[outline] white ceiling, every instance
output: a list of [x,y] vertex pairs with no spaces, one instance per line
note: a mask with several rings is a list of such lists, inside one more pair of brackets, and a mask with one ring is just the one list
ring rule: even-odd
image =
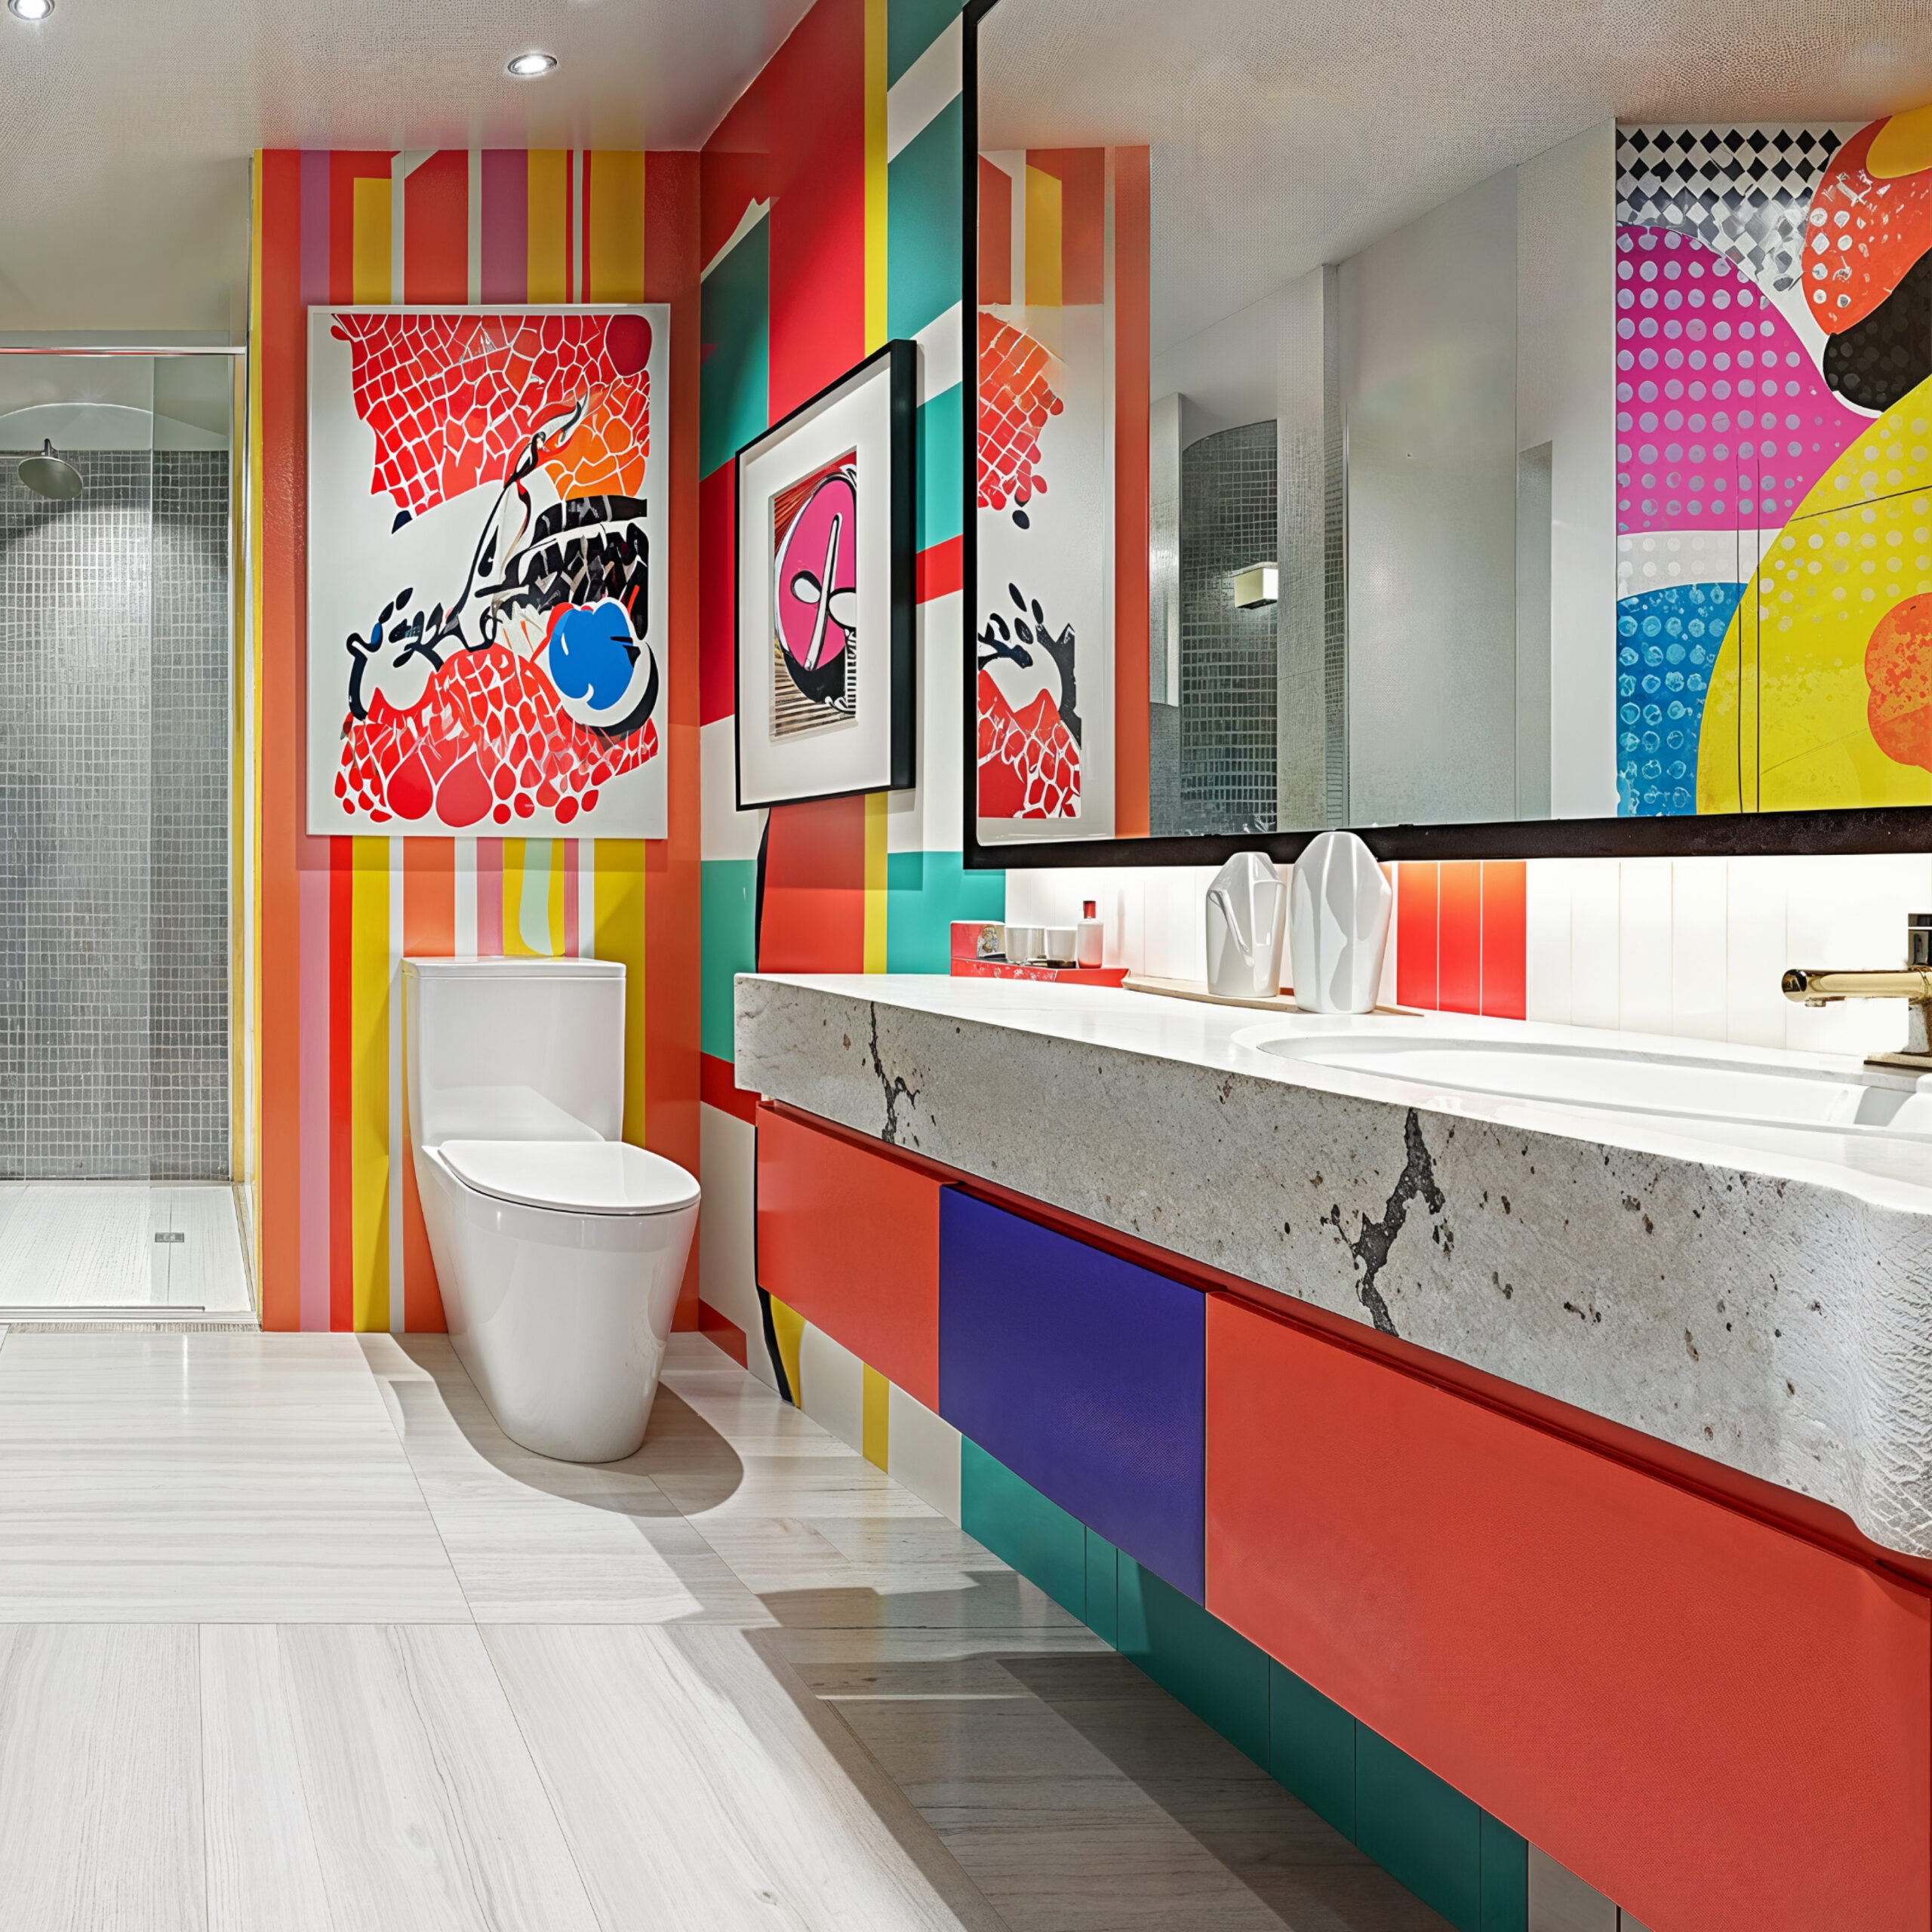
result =
[[[447,146],[696,148],[805,11],[808,0],[60,0],[51,20],[32,26],[0,14],[0,335],[42,331],[230,332],[245,317],[250,154],[257,147],[431,149]],[[512,82],[503,71],[509,55],[536,47],[558,57],[557,72],[537,82]]]
[[1858,122],[1932,99],[1932,5],[1925,0],[1001,0],[980,26],[982,147],[1151,143],[1155,148],[1155,352],[1324,262],[1338,261],[1473,183],[1606,120],[1713,123]]

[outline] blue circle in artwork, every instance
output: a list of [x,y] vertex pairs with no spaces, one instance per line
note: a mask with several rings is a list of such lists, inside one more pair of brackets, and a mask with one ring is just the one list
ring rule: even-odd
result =
[[629,688],[635,660],[635,641],[628,613],[620,602],[608,598],[592,606],[571,608],[561,614],[550,634],[548,657],[549,673],[558,689],[568,697],[587,702],[595,710],[607,710],[621,701]]

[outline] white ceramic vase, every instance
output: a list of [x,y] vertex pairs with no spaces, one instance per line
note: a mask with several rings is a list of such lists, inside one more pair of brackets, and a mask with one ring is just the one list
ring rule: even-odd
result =
[[1287,884],[1265,854],[1247,852],[1235,854],[1220,871],[1209,888],[1205,903],[1207,972],[1209,990],[1217,997],[1232,998],[1272,998],[1278,995],[1287,907]]
[[1352,832],[1324,832],[1311,841],[1293,866],[1289,924],[1291,977],[1297,1006],[1315,1013],[1367,1013],[1377,1003],[1393,900],[1390,884],[1367,846]]

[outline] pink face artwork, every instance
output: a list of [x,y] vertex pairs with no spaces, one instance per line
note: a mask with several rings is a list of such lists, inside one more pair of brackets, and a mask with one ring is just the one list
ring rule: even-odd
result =
[[857,632],[856,481],[850,472],[840,469],[826,477],[816,486],[792,523],[776,558],[776,616],[780,638],[793,675],[811,696],[835,681],[841,690],[844,666],[839,661]]

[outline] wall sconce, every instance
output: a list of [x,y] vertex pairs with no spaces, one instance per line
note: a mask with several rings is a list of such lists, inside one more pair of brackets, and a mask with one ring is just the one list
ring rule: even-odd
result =
[[1234,601],[1237,608],[1246,609],[1278,602],[1278,568],[1275,562],[1265,562],[1238,573],[1234,577]]

